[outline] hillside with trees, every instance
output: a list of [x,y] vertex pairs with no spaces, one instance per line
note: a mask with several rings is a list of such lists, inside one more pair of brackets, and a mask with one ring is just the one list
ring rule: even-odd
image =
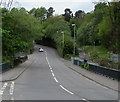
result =
[[[75,33],[76,39],[75,38],[76,43],[75,50],[75,54],[78,55],[78,48],[83,48],[83,49],[86,53],[90,54],[93,59],[91,60],[95,59],[94,55],[95,57],[97,54],[100,59],[96,58],[97,61],[95,62],[99,62],[106,61],[106,58],[107,59],[107,63],[110,62],[107,58],[107,57],[109,53],[113,53],[118,54],[120,53],[120,33],[119,35],[120,29],[120,2],[113,2],[109,3],[99,3],[95,5],[95,10],[88,13],[86,13],[82,10],[78,10],[73,14],[71,9],[67,8],[63,11],[66,13],[60,15],[54,16],[53,13],[55,11],[53,7],[50,7],[47,11],[46,7],[34,8],[29,11],[28,11],[24,8],[19,9],[15,8],[12,8],[9,12],[7,9],[3,8],[0,9],[2,22],[2,28],[0,29],[2,33],[2,40],[3,44],[2,48],[3,52],[3,62],[9,62],[13,67],[14,65],[15,53],[20,52],[18,51],[25,52],[26,52],[34,46],[34,40],[37,43],[56,48],[60,56],[64,57],[69,56],[73,56],[74,40],[74,33]],[[108,53],[101,56],[103,56],[104,57],[99,56],[101,52],[99,52],[100,50],[93,52],[88,51],[89,48],[94,48],[103,49],[103,52]],[[73,28],[72,24],[75,24],[75,31],[74,30],[74,26]],[[95,53],[95,55],[91,54]]]

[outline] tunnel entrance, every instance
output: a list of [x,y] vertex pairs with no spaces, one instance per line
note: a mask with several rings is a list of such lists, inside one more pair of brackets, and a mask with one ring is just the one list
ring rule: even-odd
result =
[[43,38],[42,40],[38,40],[34,41],[37,43],[35,44],[38,44],[51,47],[56,48],[56,44],[53,39],[49,38]]

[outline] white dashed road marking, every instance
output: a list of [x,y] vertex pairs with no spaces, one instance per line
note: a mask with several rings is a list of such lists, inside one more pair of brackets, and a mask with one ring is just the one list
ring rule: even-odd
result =
[[14,82],[12,82],[10,88],[10,95],[13,95],[14,86]]
[[61,88],[69,93],[73,95],[75,93],[73,93],[65,88],[61,85],[60,86]]
[[[52,68],[48,60],[47,56],[47,52],[45,50],[46,55],[46,59],[50,69],[53,77],[56,82],[58,83],[58,81],[55,76],[53,72]],[[73,95],[75,93],[73,93],[65,88],[61,85],[59,85],[62,89],[69,93]]]
[[52,73],[53,78],[54,77],[54,73]]
[[3,87],[1,88],[0,92],[1,96],[3,94],[6,87],[7,87],[8,83],[4,83]]
[[58,84],[58,81],[55,76],[54,79]]
[[87,102],[91,102],[87,100],[88,99],[83,98],[82,100]]
[[53,70],[51,70],[51,73],[53,73]]

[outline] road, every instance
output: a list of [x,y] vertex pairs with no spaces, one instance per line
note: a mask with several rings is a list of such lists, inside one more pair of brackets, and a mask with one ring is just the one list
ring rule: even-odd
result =
[[63,62],[60,59],[60,58],[57,53],[54,49],[48,47],[42,46],[45,51],[46,52],[38,52],[39,45],[36,45],[35,48],[35,52],[33,53],[33,57],[34,61],[29,67],[18,79],[14,81],[8,82],[3,83],[2,89],[4,92],[2,96],[2,99],[5,100],[82,100],[86,102],[91,102],[87,100],[117,100],[118,98],[118,94],[117,92],[106,88],[100,85],[93,82],[88,79],[77,73],[65,66]]

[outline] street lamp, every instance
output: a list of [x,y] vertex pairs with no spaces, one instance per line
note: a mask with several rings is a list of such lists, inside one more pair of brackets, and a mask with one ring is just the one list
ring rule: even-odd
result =
[[74,46],[73,55],[75,55],[75,24],[72,24],[72,25],[74,28]]
[[95,50],[95,40],[94,42],[94,52]]
[[64,32],[63,31],[61,32],[63,36],[63,49],[64,47]]

